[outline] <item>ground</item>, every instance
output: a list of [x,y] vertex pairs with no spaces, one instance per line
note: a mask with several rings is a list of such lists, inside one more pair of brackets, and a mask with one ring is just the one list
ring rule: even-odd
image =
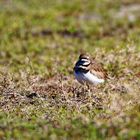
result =
[[[66,140],[117,140],[136,140],[140,139],[140,73],[140,1],[138,0],[87,0],[50,0],[29,0],[2,0],[0,3],[0,139],[9,140],[35,139]],[[104,67],[112,78],[102,85],[96,87],[90,86],[90,90],[86,87],[79,84],[75,79],[73,75],[73,66],[78,57],[81,52],[85,52],[91,55],[104,65]]]

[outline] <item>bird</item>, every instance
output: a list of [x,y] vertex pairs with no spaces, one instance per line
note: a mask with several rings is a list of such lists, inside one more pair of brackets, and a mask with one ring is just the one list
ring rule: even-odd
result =
[[81,84],[85,84],[90,85],[90,84],[97,85],[103,83],[107,80],[108,76],[108,75],[106,71],[101,64],[96,61],[95,58],[92,57],[88,54],[80,54],[79,58],[74,67],[74,69],[73,67],[75,77],[79,83],[80,82]]

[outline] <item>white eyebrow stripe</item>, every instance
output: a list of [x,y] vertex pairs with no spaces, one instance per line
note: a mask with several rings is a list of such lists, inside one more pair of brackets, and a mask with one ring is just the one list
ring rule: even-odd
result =
[[87,62],[83,62],[82,66],[83,65],[89,65],[90,63],[88,60]]
[[84,59],[81,59],[81,61],[86,61],[86,62],[90,60],[86,59],[82,58]]

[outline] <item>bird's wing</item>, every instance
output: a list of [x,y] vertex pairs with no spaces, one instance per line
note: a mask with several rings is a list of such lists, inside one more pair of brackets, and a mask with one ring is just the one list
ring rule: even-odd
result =
[[100,63],[98,63],[94,60],[93,60],[90,66],[91,66],[91,73],[92,73],[98,77],[99,78],[104,79],[108,78],[108,75],[106,71]]

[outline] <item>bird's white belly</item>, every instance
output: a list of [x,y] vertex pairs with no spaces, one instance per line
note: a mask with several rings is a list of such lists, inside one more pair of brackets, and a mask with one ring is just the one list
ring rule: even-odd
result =
[[76,78],[79,82],[83,84],[83,83],[87,82],[92,84],[96,84],[95,85],[97,84],[105,82],[104,81],[104,79],[100,79],[96,76],[89,72],[85,73],[79,72],[76,73],[75,71],[74,74]]

